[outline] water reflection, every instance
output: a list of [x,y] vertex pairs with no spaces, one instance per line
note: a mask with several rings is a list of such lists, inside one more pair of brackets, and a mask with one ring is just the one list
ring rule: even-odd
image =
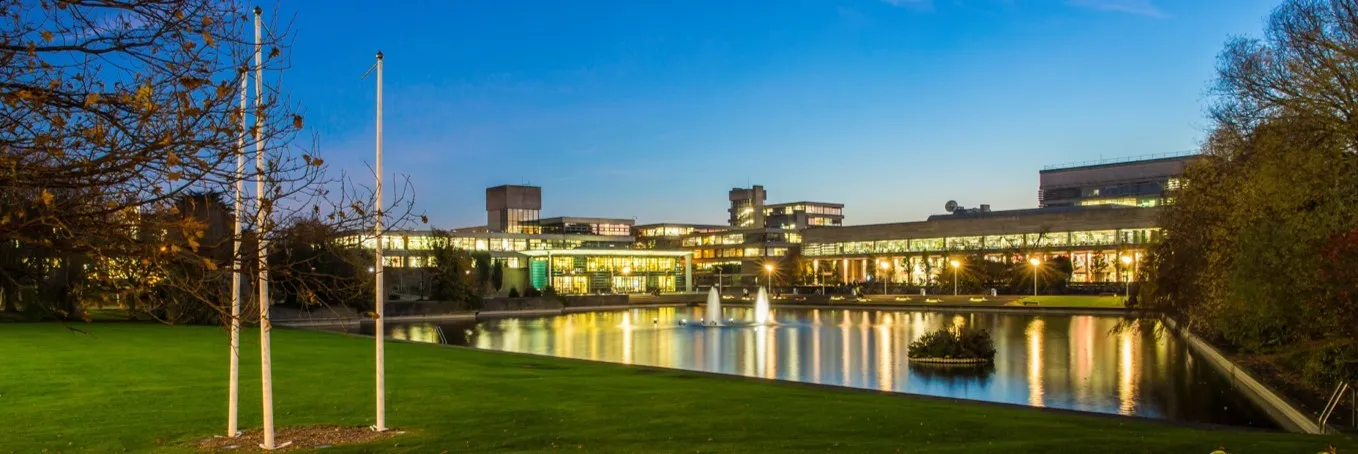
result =
[[[712,328],[680,325],[679,320],[698,320],[702,308],[662,308],[569,314],[559,316],[442,324],[387,324],[392,338],[475,346],[479,348],[800,381],[874,389],[1179,420],[1272,427],[1265,417],[1236,394],[1227,382],[1194,360],[1183,344],[1170,337],[1154,335],[1155,322],[1136,323],[1131,330],[1114,332],[1119,317],[796,309],[772,310],[773,326]],[[981,368],[910,364],[906,357],[909,342],[934,329],[962,325],[991,330],[998,351],[994,364]],[[744,320],[753,316],[749,308],[726,308],[722,318]]]

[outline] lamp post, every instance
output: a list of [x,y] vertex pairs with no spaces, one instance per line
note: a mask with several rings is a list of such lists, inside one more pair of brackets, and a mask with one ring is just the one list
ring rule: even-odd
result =
[[[1125,295],[1126,298],[1130,298],[1130,282],[1131,278],[1130,273],[1125,279],[1126,284]],[[1121,260],[1124,265],[1131,265],[1133,259],[1129,256],[1122,256]]]
[[954,296],[958,296],[958,273],[960,265],[960,262],[956,260],[951,260],[950,264],[954,270]]
[[879,260],[879,267],[883,272],[882,280],[883,284],[883,295],[888,295],[888,283],[889,279],[886,274],[891,266],[889,261],[883,260]]
[[1030,258],[1029,263],[1033,266],[1034,282],[1034,291],[1033,295],[1036,296],[1038,295],[1038,274],[1039,268],[1042,262],[1039,258]]
[[768,280],[767,285],[769,291],[772,292],[772,274],[774,270],[774,266],[771,264],[765,264],[764,267],[766,271]]
[[[624,276],[624,281],[625,283],[628,279],[632,270],[630,266],[625,265],[622,269],[622,272]],[[628,286],[624,285],[624,293],[627,293],[627,287]]]

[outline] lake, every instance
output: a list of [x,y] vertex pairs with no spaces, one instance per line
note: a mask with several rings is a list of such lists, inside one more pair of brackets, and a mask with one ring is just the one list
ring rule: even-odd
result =
[[[547,316],[456,322],[387,324],[388,334],[395,339],[469,346],[482,349],[691,370],[783,380],[1182,421],[1268,428],[1277,426],[1170,333],[1157,330],[1158,321],[1129,321],[1131,328],[1117,329],[1125,320],[1118,316],[834,309],[778,308],[771,311],[775,325],[704,327],[691,323],[702,316],[703,308],[694,307],[626,309]],[[993,364],[985,367],[912,364],[907,358],[908,343],[933,329],[962,325],[990,330],[998,352]],[[724,319],[752,320],[750,308],[723,308]],[[360,330],[370,334],[374,326],[366,324]]]

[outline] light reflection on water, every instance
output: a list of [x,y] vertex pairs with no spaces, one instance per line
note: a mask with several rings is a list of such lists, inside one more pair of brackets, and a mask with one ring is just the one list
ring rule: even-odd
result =
[[[906,312],[864,310],[772,309],[773,326],[731,326],[716,328],[680,325],[680,320],[697,321],[703,309],[670,307],[581,313],[531,318],[512,318],[475,322],[388,324],[391,338],[472,346],[477,348],[702,371],[999,402],[1199,422],[1274,427],[1261,412],[1253,408],[1214,372],[1194,360],[1184,345],[1170,335],[1155,335],[1156,321],[1140,322],[1132,330],[1114,331],[1120,317],[978,313]],[[909,342],[936,328],[963,325],[990,330],[998,352],[993,365],[984,368],[913,365],[906,359]],[[722,317],[747,321],[753,316],[750,308],[725,308]]]

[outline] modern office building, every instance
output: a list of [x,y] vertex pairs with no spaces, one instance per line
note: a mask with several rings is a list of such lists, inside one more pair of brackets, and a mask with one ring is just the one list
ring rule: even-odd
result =
[[531,223],[538,220],[542,205],[541,188],[536,186],[514,185],[503,185],[486,189],[487,230],[494,232],[521,233],[535,233],[524,231],[523,225]]
[[841,226],[843,222],[843,204],[819,202],[794,202],[790,203],[773,204],[765,206],[765,227],[800,230],[810,227],[834,227]]
[[807,201],[773,204],[766,204],[767,193],[763,186],[755,185],[750,188],[733,188],[728,193],[729,206],[728,211],[729,216],[728,225],[734,228],[765,228],[802,229],[812,226],[840,226],[843,222],[843,203],[811,202]]
[[634,247],[640,249],[682,249],[682,238],[693,234],[711,233],[729,230],[729,226],[720,225],[673,223],[658,223],[634,226],[631,233],[635,239]]
[[1160,206],[1171,201],[1170,193],[1177,188],[1187,163],[1196,158],[1197,154],[1178,154],[1092,162],[1049,167],[1040,171],[1039,207],[1117,205],[1143,207]]
[[[558,293],[567,294],[597,293],[610,290],[633,292],[652,291],[671,292],[687,290],[692,282],[692,252],[681,250],[632,250],[632,237],[615,235],[569,234],[534,234],[487,232],[392,231],[383,236],[384,264],[391,276],[392,288],[398,292],[423,294],[427,282],[420,270],[436,265],[432,259],[433,249],[441,242],[466,251],[487,253],[495,264],[504,266],[504,285],[500,293],[508,293],[512,287],[522,293],[531,285],[540,290],[550,284]],[[358,244],[367,249],[375,249],[376,239],[370,236],[352,235],[341,239],[341,243]]]
[[576,234],[614,236],[631,236],[634,220],[630,219],[596,218],[590,217],[553,217],[524,222],[525,225],[535,226],[531,229],[544,234]]
[[[877,276],[888,276],[890,282],[909,285],[929,285],[946,272],[950,261],[980,258],[985,260],[1003,262],[1025,261],[1031,258],[1045,260],[1057,256],[1070,257],[1073,267],[1072,282],[1120,282],[1131,278],[1144,255],[1146,247],[1161,234],[1156,220],[1160,209],[1107,205],[1062,207],[983,212],[970,211],[955,214],[930,216],[926,221],[805,230],[802,246],[803,257],[810,260],[811,274],[833,282],[862,282]],[[1124,266],[1123,256],[1133,263]]]
[[762,185],[755,185],[750,188],[733,188],[728,193],[728,198],[730,203],[728,224],[732,227],[741,228],[756,228],[765,226],[764,209],[764,204],[766,200],[766,193]]
[[[931,216],[923,221],[843,227],[843,204],[819,202],[766,203],[767,193],[761,185],[729,190],[728,225],[665,223],[635,225],[631,219],[568,217],[540,218],[541,188],[529,186],[500,186],[487,189],[487,226],[453,230],[444,240],[469,251],[485,251],[509,269],[505,278],[541,289],[549,285],[561,293],[588,293],[611,290],[669,292],[715,283],[721,274],[725,285],[752,285],[766,281],[769,266],[777,269],[778,278],[825,284],[864,282],[884,277],[899,285],[935,285],[953,260],[1011,262],[1067,256],[1073,265],[1073,283],[1123,282],[1134,277],[1149,243],[1159,238],[1158,207],[1170,201],[1190,154],[1055,167],[1041,170],[1040,209],[992,211],[987,204],[970,210],[949,202],[949,214]],[[384,239],[388,268],[424,268],[434,236],[429,232],[393,232]],[[376,241],[355,236],[349,240],[371,247]]]

